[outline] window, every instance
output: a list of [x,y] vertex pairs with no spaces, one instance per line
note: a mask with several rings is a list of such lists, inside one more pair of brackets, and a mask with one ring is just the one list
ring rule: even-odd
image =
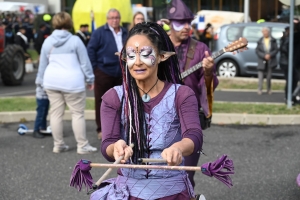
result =
[[273,27],[271,31],[271,36],[275,38],[276,40],[280,40],[280,39],[283,35],[284,30],[285,32],[284,28],[280,27]]
[[262,27],[250,26],[248,26],[244,28],[242,36],[243,35],[248,41],[249,42],[256,42],[263,36],[262,33]]
[[233,41],[237,40],[242,36],[241,33],[243,27],[229,27],[227,30],[227,40],[229,41]]

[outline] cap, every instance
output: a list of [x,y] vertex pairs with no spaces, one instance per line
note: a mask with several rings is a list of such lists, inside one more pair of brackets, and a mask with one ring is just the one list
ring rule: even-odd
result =
[[167,18],[171,20],[193,20],[194,18],[194,16],[191,10],[180,0],[172,0],[169,5],[167,9]]

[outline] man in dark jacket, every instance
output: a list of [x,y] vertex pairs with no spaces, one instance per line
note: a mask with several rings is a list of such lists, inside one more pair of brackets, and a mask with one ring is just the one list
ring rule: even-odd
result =
[[[286,82],[285,89],[285,99],[287,99],[287,88],[289,80],[288,78],[289,62],[289,27],[287,27],[286,26],[285,31],[280,41],[280,68],[283,70]],[[298,80],[297,71],[296,72],[295,67],[293,64],[292,69],[292,91],[294,91],[296,89]]]
[[42,46],[47,36],[45,35],[46,25],[47,24],[42,23],[39,27],[39,29],[35,35],[34,46],[35,49],[38,53],[40,56]]
[[87,24],[82,24],[81,26],[80,24],[80,28],[76,33],[76,34],[81,40],[84,44],[86,46],[87,46],[89,41],[90,37],[88,33],[88,32],[89,25]]
[[5,46],[7,45],[14,44],[14,35],[12,27],[12,24],[7,21],[4,21],[2,25],[5,30]]
[[95,80],[94,88],[95,102],[96,123],[97,125],[98,139],[102,138],[101,130],[100,115],[100,108],[103,94],[111,88],[117,85],[122,85],[122,76],[121,69],[118,56],[115,55],[116,52],[120,52],[127,37],[127,30],[120,26],[120,20],[121,16],[119,11],[115,9],[110,9],[107,14],[107,23],[99,28],[93,32],[89,43],[87,48],[90,60],[94,70]]
[[[294,36],[294,43],[293,66],[294,70],[295,68],[296,73],[295,73],[297,77],[297,84],[299,80],[300,81],[300,44],[300,20],[298,19],[294,19],[294,25],[295,29]],[[293,92],[293,98],[295,103],[300,104],[300,84]]]
[[276,57],[278,50],[276,39],[271,36],[270,37],[270,32],[269,28],[265,27],[262,30],[263,35],[262,39],[261,37],[257,43],[256,52],[256,53],[258,57],[258,68],[257,66],[258,72],[258,81],[259,79],[258,88],[258,94],[261,95],[262,93],[264,75],[266,72],[267,86],[267,92],[268,94],[272,94],[271,88],[271,84],[272,70],[274,68],[277,66],[277,62]]

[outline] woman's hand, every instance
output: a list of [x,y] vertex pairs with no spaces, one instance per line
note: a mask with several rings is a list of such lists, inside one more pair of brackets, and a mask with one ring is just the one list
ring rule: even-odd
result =
[[115,143],[114,144],[113,155],[115,160],[117,160],[120,156],[124,156],[124,157],[121,161],[121,163],[125,163],[133,154],[133,151],[131,147],[127,145],[125,141],[123,140],[119,140]]
[[162,158],[166,160],[168,165],[171,166],[176,166],[180,164],[181,164],[183,155],[182,156],[182,152],[179,148],[172,146],[171,147],[164,149],[162,153],[161,154]]
[[89,90],[93,90],[94,88],[94,84],[88,84],[87,87]]

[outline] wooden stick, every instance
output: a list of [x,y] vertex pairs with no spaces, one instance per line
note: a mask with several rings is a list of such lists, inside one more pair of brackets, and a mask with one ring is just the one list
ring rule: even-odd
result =
[[164,159],[158,159],[144,158],[138,158],[138,162],[143,163],[152,162],[161,163],[165,163],[168,162]]
[[[95,184],[98,186],[105,180],[112,170],[114,168],[110,167],[100,178]],[[119,164],[120,162],[124,157],[125,156],[121,156],[111,165]],[[132,149],[134,146],[133,142],[130,146]],[[91,165],[90,165],[91,167],[93,166]]]
[[90,163],[91,168],[92,167],[105,168],[124,168],[141,169],[151,169],[168,170],[177,170],[194,171],[201,171],[202,168],[201,167],[187,166],[171,166],[161,165],[163,166],[157,165],[140,165],[122,164],[108,164],[94,163]]

